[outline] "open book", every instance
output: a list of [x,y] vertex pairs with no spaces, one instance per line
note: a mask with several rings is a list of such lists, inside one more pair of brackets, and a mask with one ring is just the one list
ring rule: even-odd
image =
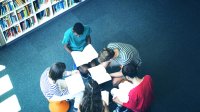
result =
[[106,69],[101,65],[99,65],[88,69],[89,73],[90,72],[92,79],[95,79],[93,80],[97,81],[98,84],[101,84],[110,80],[111,80],[111,76],[107,73]]
[[77,73],[67,77],[66,79],[65,77],[65,81],[67,85],[68,90],[70,94],[76,94],[85,90],[85,86],[81,76],[79,72]]
[[91,44],[88,44],[84,49],[83,51],[72,51],[71,54],[74,61],[77,67],[92,61],[94,59],[98,57],[98,53],[96,51],[92,46]]
[[113,98],[118,97],[119,100],[124,103],[127,103],[129,99],[129,96],[128,95],[130,91],[133,87],[133,84],[129,83],[131,82],[126,81],[124,82],[119,84],[119,89],[115,88],[114,87],[111,91],[111,95],[112,93]]

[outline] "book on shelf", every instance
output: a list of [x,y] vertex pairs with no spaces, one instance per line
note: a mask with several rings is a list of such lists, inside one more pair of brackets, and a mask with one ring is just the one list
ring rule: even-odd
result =
[[74,61],[77,67],[90,62],[94,59],[98,57],[98,54],[91,44],[88,44],[84,49],[83,51],[72,51],[71,54]]
[[13,37],[11,36],[16,36],[17,34],[21,32],[19,26],[14,26],[12,27],[7,30],[3,32],[5,39],[8,40],[8,38]]
[[13,10],[14,10],[13,2],[11,1],[4,1],[0,2],[0,14],[1,16]]
[[65,80],[68,90],[70,94],[76,94],[85,90],[85,86],[84,83],[80,74],[80,72],[76,71],[72,71],[72,75],[65,78]]
[[54,13],[60,11],[60,10],[65,8],[64,3],[65,2],[61,1],[52,6],[53,12]]
[[104,66],[103,65],[99,65],[88,69],[89,73],[90,72],[92,79],[96,80],[98,84],[102,84],[103,83],[111,80],[111,77],[107,72]]
[[37,18],[39,21],[43,19],[43,17],[49,17],[50,16],[50,12],[49,8],[46,9],[36,14]]
[[37,0],[35,1],[33,1],[33,4],[36,12],[40,7],[40,6]]

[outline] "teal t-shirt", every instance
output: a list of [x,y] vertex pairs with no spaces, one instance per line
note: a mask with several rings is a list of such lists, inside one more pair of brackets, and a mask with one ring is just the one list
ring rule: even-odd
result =
[[64,34],[64,37],[62,41],[62,44],[66,44],[70,46],[68,47],[70,47],[72,51],[82,51],[87,44],[86,39],[86,38],[89,34],[90,36],[91,30],[89,26],[84,26],[84,30],[83,34],[78,37],[75,35],[74,35],[73,31],[73,27],[69,28]]

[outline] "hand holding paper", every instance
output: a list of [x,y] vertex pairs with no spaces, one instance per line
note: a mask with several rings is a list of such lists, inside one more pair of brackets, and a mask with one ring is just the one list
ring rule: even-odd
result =
[[111,91],[112,96],[113,94],[113,99],[116,97],[118,97],[119,100],[124,103],[128,102],[129,98],[128,93],[129,95],[130,90],[133,88],[133,84],[129,83],[131,82],[126,81],[124,82],[119,84],[119,89],[115,88],[114,87]]

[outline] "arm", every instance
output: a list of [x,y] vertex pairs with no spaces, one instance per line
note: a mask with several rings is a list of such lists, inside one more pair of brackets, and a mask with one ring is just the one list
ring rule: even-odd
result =
[[119,72],[115,72],[110,74],[111,77],[116,77],[117,79],[117,77],[121,78],[123,75],[122,70],[123,66],[121,64],[120,69],[120,71]]
[[[103,63],[99,64],[106,68],[108,65],[109,67],[110,61],[104,61],[106,62],[101,62]],[[99,63],[100,63],[100,62],[99,61]]]
[[79,104],[78,111],[78,112],[82,112],[80,110],[80,106]]
[[113,100],[114,102],[118,104],[123,105],[123,102],[120,101],[118,97],[115,97]]
[[104,111],[105,112],[109,112],[109,110],[108,105],[104,102],[106,101],[103,101]]
[[87,36],[86,40],[87,44],[91,44],[91,39],[90,35],[87,35]]
[[112,73],[109,75],[112,77],[122,77],[123,75],[121,71],[118,72]]
[[72,51],[71,50],[68,46],[69,45],[65,44],[64,47],[67,52],[71,54]]

